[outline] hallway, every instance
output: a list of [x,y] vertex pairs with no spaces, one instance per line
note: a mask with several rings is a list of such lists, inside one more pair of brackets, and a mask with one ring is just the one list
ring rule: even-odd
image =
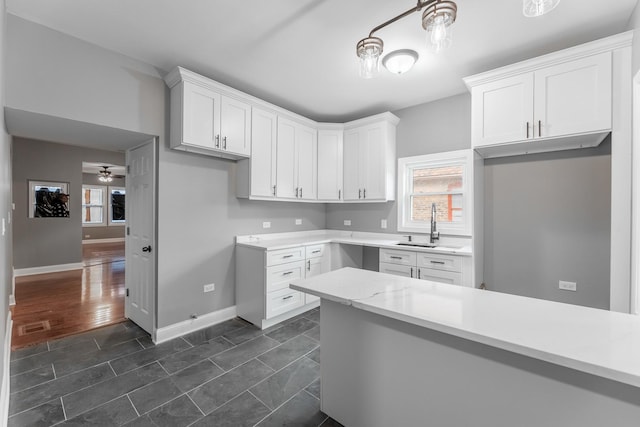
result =
[[125,269],[124,241],[115,243],[83,244],[83,268],[69,271],[17,277],[15,290],[16,304],[12,309],[13,326],[12,341],[12,349],[17,349],[73,334],[124,321]]

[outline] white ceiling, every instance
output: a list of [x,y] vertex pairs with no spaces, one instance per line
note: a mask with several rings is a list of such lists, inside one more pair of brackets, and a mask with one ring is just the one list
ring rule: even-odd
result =
[[465,92],[462,77],[624,31],[637,0],[562,0],[555,11],[538,19],[524,18],[521,0],[458,0],[458,18],[453,27],[453,47],[439,55],[429,53],[425,46],[426,35],[421,26],[420,13],[416,13],[376,33],[385,41],[385,53],[401,48],[412,48],[420,54],[419,62],[411,72],[399,77],[384,70],[377,79],[365,80],[358,77],[355,46],[372,28],[415,5],[415,0],[246,0],[241,2],[226,0],[55,0],[6,0],[9,12],[87,41],[141,60],[167,71],[179,65],[266,100],[314,119],[324,121],[344,121],[388,110],[394,110]]

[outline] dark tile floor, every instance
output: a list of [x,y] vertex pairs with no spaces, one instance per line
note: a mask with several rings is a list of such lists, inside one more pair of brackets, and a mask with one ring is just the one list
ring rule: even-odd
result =
[[14,351],[11,360],[11,386],[9,426],[84,426],[88,425],[113,426],[292,426],[329,427],[341,425],[320,412],[319,397],[320,384],[319,309],[314,309],[269,329],[262,331],[239,319],[234,319],[155,346],[147,334],[133,323],[128,322]]

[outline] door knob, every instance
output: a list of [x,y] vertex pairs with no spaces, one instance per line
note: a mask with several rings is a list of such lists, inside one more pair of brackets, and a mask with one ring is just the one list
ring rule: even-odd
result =
[[143,247],[142,250],[144,252],[151,252],[151,246],[149,245],[150,246]]

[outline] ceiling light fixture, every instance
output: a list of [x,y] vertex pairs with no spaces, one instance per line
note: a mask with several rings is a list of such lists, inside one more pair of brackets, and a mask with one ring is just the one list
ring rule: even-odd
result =
[[108,170],[109,166],[102,166],[103,170],[98,171],[98,177],[99,181],[104,182],[112,182],[113,179],[111,175],[111,171]]
[[413,13],[425,9],[422,15],[422,26],[429,34],[429,43],[437,53],[451,44],[451,38],[450,25],[455,21],[457,13],[457,6],[455,2],[447,0],[428,0],[422,1],[418,0],[417,5],[403,13],[375,27],[369,34],[369,36],[361,40],[357,44],[357,55],[360,61],[360,75],[365,78],[371,78],[376,74],[379,68],[379,59],[383,51],[383,42],[380,38],[373,36],[374,33],[387,26]]
[[560,0],[523,0],[523,14],[527,17],[537,17],[545,14],[549,12],[555,8],[559,4]]
[[410,70],[416,62],[418,58],[418,54],[416,51],[408,49],[402,49],[391,52],[383,58],[383,65],[391,72],[397,74],[402,74]]

